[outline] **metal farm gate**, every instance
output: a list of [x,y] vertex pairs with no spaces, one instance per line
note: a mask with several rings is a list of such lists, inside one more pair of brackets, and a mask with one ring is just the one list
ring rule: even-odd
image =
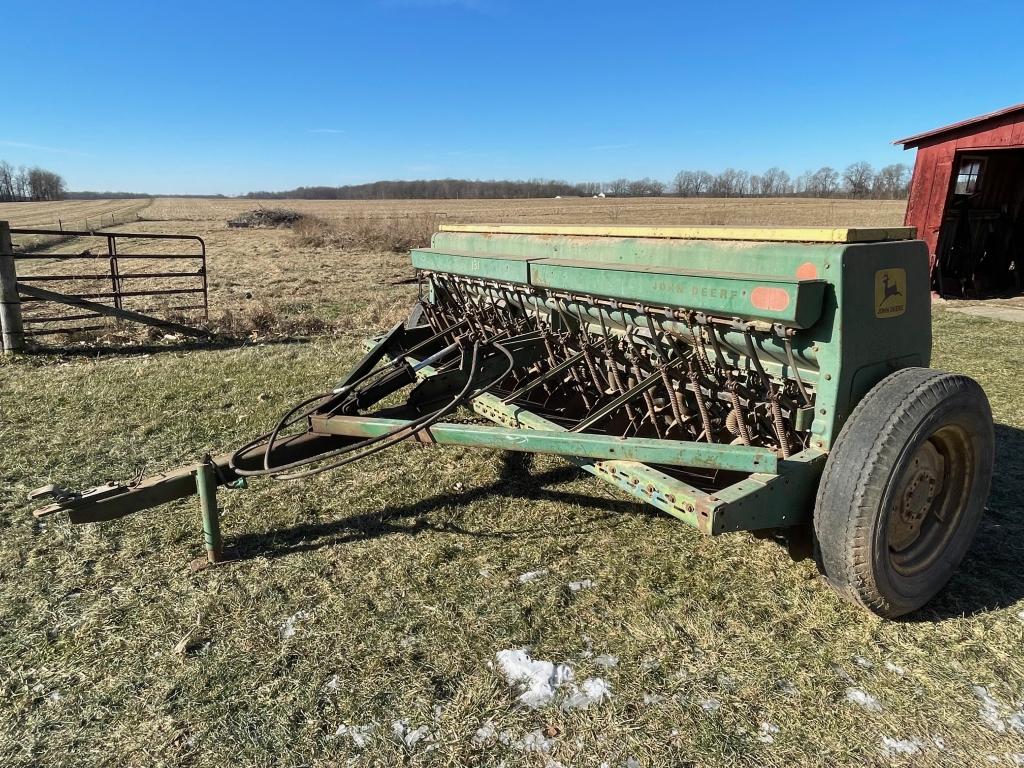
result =
[[[139,322],[192,336],[203,335],[202,331],[171,321],[167,316],[201,313],[204,320],[209,317],[206,247],[202,238],[194,235],[53,230],[9,228],[10,235],[35,238],[26,250],[17,251],[8,244],[8,257],[13,257],[21,317],[25,338],[99,330],[106,327],[106,318]],[[36,252],[34,247],[60,243],[70,239],[76,243],[76,252]]]

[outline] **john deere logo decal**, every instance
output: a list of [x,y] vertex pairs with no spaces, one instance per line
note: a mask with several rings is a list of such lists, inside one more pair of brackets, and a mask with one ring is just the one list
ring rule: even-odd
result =
[[891,268],[877,271],[875,275],[875,314],[877,318],[886,318],[899,316],[904,313],[906,306],[906,274],[903,268]]

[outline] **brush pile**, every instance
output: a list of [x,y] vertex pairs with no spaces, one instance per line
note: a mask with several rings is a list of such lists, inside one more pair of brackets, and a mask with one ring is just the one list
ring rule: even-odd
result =
[[261,207],[241,214],[233,219],[227,221],[228,226],[234,228],[290,228],[303,218],[302,214],[290,209],[278,208],[265,208]]

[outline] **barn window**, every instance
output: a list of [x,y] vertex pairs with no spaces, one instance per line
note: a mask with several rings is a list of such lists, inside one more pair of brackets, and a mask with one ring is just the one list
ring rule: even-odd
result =
[[954,194],[961,195],[966,195],[973,194],[980,190],[980,183],[985,161],[984,158],[972,157],[967,157],[962,159],[955,185]]

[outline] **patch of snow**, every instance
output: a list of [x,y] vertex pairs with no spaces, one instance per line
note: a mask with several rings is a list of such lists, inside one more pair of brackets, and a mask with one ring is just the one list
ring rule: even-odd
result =
[[492,721],[487,721],[482,727],[477,730],[471,740],[474,747],[479,748],[483,748],[495,738],[496,732]]
[[882,707],[877,698],[858,688],[848,688],[846,692],[846,700],[859,706],[868,711],[881,711]]
[[59,690],[52,690],[46,697],[47,700],[52,703],[55,703],[61,700],[62,696]]
[[340,688],[340,683],[339,678],[337,674],[334,674],[331,679],[326,682],[322,687],[326,690],[332,691],[336,691]]
[[915,739],[895,739],[888,737],[882,737],[881,750],[886,757],[893,757],[901,755],[915,755],[921,752],[923,744]]
[[1010,758],[1014,765],[1019,766],[1024,766],[1024,753],[1010,753]]
[[640,763],[634,756],[630,756],[625,762],[625,768],[642,768]]
[[306,619],[311,615],[305,610],[301,610],[289,617],[278,626],[278,635],[280,639],[288,639],[295,635],[297,624]]
[[1020,621],[1024,622],[1024,610],[1017,612],[1016,616]]
[[663,696],[656,694],[649,693],[645,692],[643,695],[643,703],[646,705],[657,705],[663,701]]
[[335,733],[335,737],[341,737],[348,736],[352,742],[353,746],[358,749],[363,749],[365,748],[374,729],[374,725],[351,725],[343,724],[339,725]]
[[603,654],[594,658],[594,663],[605,668],[610,668],[618,666],[619,658],[617,655],[609,654]]
[[546,737],[543,731],[539,729],[526,734],[523,738],[521,743],[521,747],[524,752],[530,752],[542,754],[549,754],[555,743],[553,739]]
[[905,669],[902,667],[892,662],[887,660],[884,664],[885,669],[899,676],[905,675]]
[[946,747],[945,740],[941,737],[933,737],[933,742],[936,748],[940,751],[945,751]]
[[406,720],[397,720],[392,723],[392,732],[396,739],[402,743],[407,747],[411,748],[429,735],[429,728],[425,725],[412,729]]
[[593,587],[593,582],[591,579],[587,578],[577,581],[572,581],[568,583],[568,587],[571,591],[576,592]]
[[573,670],[566,664],[537,659],[533,659],[525,648],[499,651],[496,656],[500,669],[510,684],[519,686],[522,690],[518,697],[519,701],[527,707],[534,708],[545,705],[553,699],[556,691],[559,687],[573,680]]
[[854,663],[861,668],[870,670],[875,666],[870,660],[863,656],[858,656],[853,657]]
[[974,685],[971,690],[981,703],[979,710],[979,716],[986,725],[996,732],[1001,733],[1005,732],[1007,726],[1001,716],[1001,708],[999,703],[988,691],[984,686]]
[[608,682],[600,678],[589,678],[584,680],[579,688],[572,686],[573,689],[569,696],[563,703],[563,709],[586,709],[592,705],[597,704],[611,697],[611,687]]
[[518,576],[518,583],[528,583],[547,575],[549,570],[545,569],[540,569],[538,570],[524,572]]
[[718,711],[721,706],[721,702],[717,699],[713,697],[709,697],[701,702],[701,708],[706,712],[712,713]]
[[774,742],[774,738],[780,731],[780,727],[769,722],[760,722],[757,740],[763,743],[770,744]]
[[1024,732],[1024,711],[1019,711],[1014,713],[1009,717],[1008,722],[1009,725],[1012,730],[1020,732]]

